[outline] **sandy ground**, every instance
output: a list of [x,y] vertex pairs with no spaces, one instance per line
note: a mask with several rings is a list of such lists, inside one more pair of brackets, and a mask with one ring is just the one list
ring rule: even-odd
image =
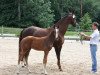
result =
[[[83,44],[83,45],[78,41],[71,41],[65,40],[65,43],[63,45],[61,55],[61,63],[63,71],[60,72],[58,69],[58,67],[56,63],[57,61],[54,49],[53,47],[49,54],[48,58],[47,69],[48,75],[93,75],[90,70],[91,70],[91,57],[89,47],[89,43],[84,41]],[[18,68],[17,68],[18,52],[18,38],[0,38],[0,75],[16,75],[16,72]],[[44,75],[42,74],[41,74],[43,70],[42,67],[43,67],[42,62],[44,53],[42,52],[37,51],[33,50],[31,50],[31,52],[29,56],[29,69],[31,70],[31,74],[30,72],[29,74],[26,68],[22,68],[19,75]],[[95,75],[100,75],[100,42],[99,44],[99,48],[97,52],[98,66],[98,73]]]

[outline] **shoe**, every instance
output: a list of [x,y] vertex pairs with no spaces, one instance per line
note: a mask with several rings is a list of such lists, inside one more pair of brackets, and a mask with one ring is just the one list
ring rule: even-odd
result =
[[92,71],[92,74],[97,75],[97,71]]
[[90,71],[94,72],[92,73],[96,73],[98,71],[95,69]]

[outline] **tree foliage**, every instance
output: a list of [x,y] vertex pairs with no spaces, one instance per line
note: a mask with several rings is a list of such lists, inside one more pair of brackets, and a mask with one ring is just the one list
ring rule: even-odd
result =
[[[53,11],[49,8],[51,8],[51,2],[48,0],[33,0],[33,8],[34,20],[38,21],[38,25],[41,27],[47,27],[52,25],[54,20],[54,16]],[[35,12],[34,13],[34,11],[35,11]]]
[[[2,0],[0,4],[1,4],[0,9],[1,13],[0,11],[0,17],[1,15],[0,20],[0,25],[10,26],[21,27],[26,27],[32,25],[34,23],[36,23],[37,26],[43,27],[47,27],[53,24],[54,18],[53,18],[54,16],[53,11],[51,9],[51,2],[48,0],[4,0],[4,1]],[[18,6],[19,6],[18,2],[20,2],[20,12],[18,10]],[[20,15],[19,14],[18,16],[19,12],[20,14]],[[19,18],[19,17],[20,16],[20,19]]]
[[90,30],[91,28],[92,21],[88,13],[86,13],[81,19],[80,23],[79,24],[81,29],[84,31]]
[[86,16],[90,16],[93,23],[93,21],[98,21],[96,22],[100,23],[100,0],[0,0],[0,26],[2,25],[10,27],[27,27],[34,24],[37,26],[42,27],[47,27],[52,25],[67,14],[69,9],[70,9],[70,8],[75,10],[75,11],[77,22],[78,22],[82,21],[79,19],[81,18],[87,13],[89,14]]

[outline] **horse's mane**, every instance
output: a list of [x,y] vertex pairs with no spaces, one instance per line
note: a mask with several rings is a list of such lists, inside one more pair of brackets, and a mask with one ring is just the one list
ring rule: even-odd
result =
[[[57,23],[59,23],[64,20],[67,16],[68,15],[65,16],[58,21]],[[56,24],[56,23],[55,22],[55,24]]]
[[65,16],[56,22],[53,26],[54,27],[55,26],[59,27],[60,24],[64,21],[67,16],[68,18],[68,15]]

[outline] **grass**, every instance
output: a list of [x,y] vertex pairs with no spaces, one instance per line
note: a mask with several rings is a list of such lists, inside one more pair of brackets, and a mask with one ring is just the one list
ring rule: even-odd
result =
[[[78,32],[70,31],[66,31],[65,35],[68,36],[76,36],[80,33]],[[84,32],[85,34],[89,35],[93,32]]]
[[[7,27],[3,27],[3,33],[6,34],[16,34],[14,35],[19,36],[20,33],[22,29],[20,28],[15,28]],[[66,31],[65,35],[68,36],[76,36],[80,33],[78,32],[70,31]],[[92,33],[90,32],[84,32],[88,35],[90,35]],[[0,35],[2,32],[2,27],[0,27]]]
[[[16,34],[14,35],[19,36],[20,33],[22,29],[20,28],[15,28],[7,27],[3,27],[3,34]],[[0,27],[0,35],[2,32],[2,27]]]

